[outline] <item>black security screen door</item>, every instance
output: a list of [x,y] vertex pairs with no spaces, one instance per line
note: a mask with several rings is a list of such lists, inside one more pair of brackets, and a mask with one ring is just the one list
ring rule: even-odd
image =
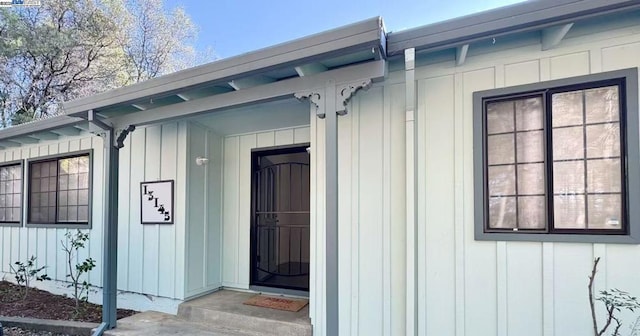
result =
[[252,244],[252,268],[251,281],[252,285],[309,291],[310,229],[310,181],[309,156],[305,147],[285,148],[263,151],[254,151],[253,156],[253,170],[252,185],[253,189]]

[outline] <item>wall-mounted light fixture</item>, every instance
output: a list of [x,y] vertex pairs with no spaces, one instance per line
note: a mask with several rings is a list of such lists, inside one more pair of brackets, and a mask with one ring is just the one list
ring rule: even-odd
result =
[[206,165],[208,163],[209,159],[204,157],[197,157],[195,160],[196,164],[199,166]]

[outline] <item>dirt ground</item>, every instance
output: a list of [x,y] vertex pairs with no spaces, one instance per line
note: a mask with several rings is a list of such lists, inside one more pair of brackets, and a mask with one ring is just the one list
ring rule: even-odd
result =
[[[30,287],[28,297],[23,301],[21,287],[5,281],[0,281],[0,315],[4,316],[21,317],[26,317],[57,320],[71,320],[76,321],[100,323],[102,318],[101,306],[90,303],[83,303],[82,308],[79,314],[75,314],[75,301],[71,298],[57,295]],[[118,309],[117,313],[118,319],[130,316],[136,313],[135,311],[122,309]]]

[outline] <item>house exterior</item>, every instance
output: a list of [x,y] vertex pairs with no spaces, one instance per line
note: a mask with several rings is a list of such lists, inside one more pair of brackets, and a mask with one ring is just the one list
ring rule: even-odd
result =
[[[636,295],[640,292],[640,258],[638,75],[640,64],[640,0],[559,0],[533,1],[400,32],[387,33],[379,17],[262,50],[216,62],[64,104],[65,115],[0,130],[0,214],[0,269],[9,280],[9,264],[33,255],[55,281],[38,285],[55,292],[65,292],[65,260],[59,244],[67,230],[78,228],[90,233],[90,243],[77,258],[93,257],[99,263],[87,278],[96,288],[90,299],[114,307],[122,307],[175,312],[179,303],[224,288],[309,296],[314,335],[583,335],[592,333],[587,284],[594,258],[601,258],[595,289],[619,288]],[[623,321],[630,325],[637,316],[623,313]]]

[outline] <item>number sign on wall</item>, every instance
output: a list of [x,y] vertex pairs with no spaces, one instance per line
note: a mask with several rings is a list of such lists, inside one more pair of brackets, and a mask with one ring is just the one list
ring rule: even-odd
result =
[[174,208],[173,204],[174,200],[174,181],[172,180],[164,181],[141,182],[141,224],[174,224]]

